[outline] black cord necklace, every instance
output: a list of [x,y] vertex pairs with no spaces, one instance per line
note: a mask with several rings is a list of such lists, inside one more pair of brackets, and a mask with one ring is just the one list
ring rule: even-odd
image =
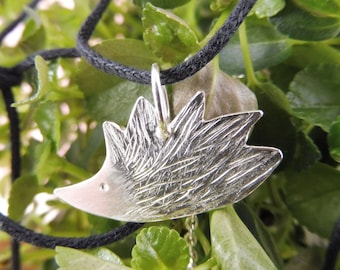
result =
[[[228,18],[216,33],[202,49],[186,61],[174,67],[160,72],[161,84],[172,84],[187,78],[191,76],[207,65],[224,47],[236,31],[257,0],[240,0],[237,5],[233,10]],[[92,65],[98,69],[110,74],[112,74],[131,81],[143,84],[150,84],[151,80],[151,75],[149,71],[140,70],[126,66],[105,58],[101,55],[90,48],[87,43],[103,13],[110,1],[108,0],[101,0],[95,8],[92,13],[85,21],[78,34],[77,43],[77,49],[81,56]]]
[[[9,105],[15,102],[11,93],[11,88],[20,84],[22,80],[23,73],[34,65],[34,58],[37,54],[41,56],[46,60],[50,60],[62,57],[83,57],[95,67],[101,70],[128,80],[144,84],[150,84],[151,80],[151,75],[149,71],[140,70],[125,66],[105,58],[90,48],[87,43],[99,20],[110,2],[109,0],[101,0],[87,19],[82,26],[78,34],[77,43],[77,49],[73,48],[67,48],[47,50],[37,52],[29,56],[25,60],[10,68],[0,67],[0,79],[2,79],[0,85],[4,98]],[[206,45],[195,55],[186,61],[170,69],[161,72],[161,83],[168,84],[180,81],[192,75],[201,69],[219,53],[239,27],[256,1],[257,0],[240,0],[231,13],[227,20]],[[136,223],[128,223],[107,233],[81,238],[55,237],[37,233],[29,229],[22,226],[0,213],[0,229],[13,237],[17,241],[23,241],[38,246],[48,248],[53,248],[58,245],[82,249],[91,248],[105,245],[120,240],[140,228],[144,224]],[[13,182],[20,174],[20,163],[21,159],[19,151],[20,142],[19,137],[20,132],[18,119],[16,109],[7,105],[8,116],[10,121],[11,130],[12,156],[12,176]],[[23,12],[16,20],[3,30],[0,36],[0,41],[17,26],[18,23],[25,19],[27,13]],[[34,0],[28,5],[32,8],[36,7],[38,0]],[[13,268],[14,269],[19,269],[19,263]],[[18,258],[18,254],[12,256]]]

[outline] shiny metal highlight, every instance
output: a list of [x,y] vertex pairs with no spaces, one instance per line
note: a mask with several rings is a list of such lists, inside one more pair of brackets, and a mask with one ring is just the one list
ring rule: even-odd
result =
[[[225,115],[207,121],[203,119],[205,107],[205,94],[199,91],[170,123],[168,101],[164,87],[158,81],[153,79],[155,107],[142,97],[137,99],[126,128],[122,128],[112,122],[103,123],[107,154],[103,165],[99,172],[90,179],[71,186],[56,189],[54,194],[75,207],[93,214],[124,221],[148,222],[185,217],[209,211],[241,200],[257,188],[273,171],[281,161],[282,155],[280,150],[272,147],[250,146],[246,144],[250,130],[262,115],[262,111],[251,111]],[[166,136],[159,136],[159,130],[165,131]],[[153,67],[153,71],[159,77],[158,71]]]

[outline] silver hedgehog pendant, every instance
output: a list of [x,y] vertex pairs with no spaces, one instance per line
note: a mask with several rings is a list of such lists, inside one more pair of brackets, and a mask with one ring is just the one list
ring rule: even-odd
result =
[[205,108],[205,94],[199,91],[171,122],[166,89],[161,85],[157,65],[152,65],[152,85],[155,107],[142,97],[138,98],[133,108],[126,128],[122,128],[113,122],[104,122],[103,127],[106,145],[106,158],[102,167],[93,177],[77,184],[54,190],[57,196],[74,207],[93,214],[117,220],[135,222],[149,222],[186,217],[205,212],[239,201],[256,189],[273,171],[281,161],[283,155],[279,149],[268,147],[248,146],[246,142],[251,129],[263,114],[260,110],[224,115],[208,121],[203,120]]

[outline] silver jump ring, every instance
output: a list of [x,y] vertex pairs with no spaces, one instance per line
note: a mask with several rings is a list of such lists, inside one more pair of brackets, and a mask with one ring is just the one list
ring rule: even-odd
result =
[[157,117],[159,122],[159,126],[161,127],[161,131],[163,135],[162,137],[167,137],[170,135],[169,124],[171,120],[170,117],[170,112],[168,99],[167,92],[165,87],[161,85],[160,77],[160,73],[158,65],[154,63],[151,68],[151,83],[153,96],[156,112]]

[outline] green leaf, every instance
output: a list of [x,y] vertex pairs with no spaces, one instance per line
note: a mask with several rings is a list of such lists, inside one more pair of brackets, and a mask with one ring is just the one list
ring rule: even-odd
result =
[[233,6],[235,6],[235,1],[233,0],[213,0],[211,1],[210,2],[210,9],[213,11],[224,11]]
[[264,269],[262,270],[276,269],[271,260],[247,228],[242,222],[231,205],[229,205],[223,209],[212,212],[211,216],[210,225],[212,248],[212,253],[222,270],[237,269]]
[[[294,39],[302,40],[317,41],[329,39],[336,36],[340,31],[340,19],[338,18],[323,17],[315,16],[310,13],[306,11],[301,9],[288,1],[284,9],[270,20],[276,27],[280,32]],[[315,1],[324,2],[317,0]]]
[[329,151],[333,159],[340,163],[340,116],[338,116],[335,121],[334,121],[330,127],[330,130],[328,136]]
[[83,251],[78,250],[66,247],[62,247],[58,246],[56,249],[56,261],[60,268],[57,269],[62,270],[91,270],[95,269],[100,270],[130,270],[132,269],[123,265],[119,257],[110,251],[106,249],[102,248],[98,249],[90,254]]
[[49,81],[48,70],[48,66],[46,62],[41,56],[37,55],[34,59],[36,71],[37,71],[37,88],[33,95],[27,99],[17,102],[12,104],[13,107],[17,107],[22,105],[33,104],[38,102],[42,100],[47,94],[49,90]]
[[60,138],[60,122],[59,107],[57,103],[53,102],[46,102],[44,103],[40,103],[36,110],[34,114],[34,118],[45,140],[49,140],[53,143],[53,147],[52,151],[56,151],[58,147]]
[[269,100],[279,108],[287,112],[287,113],[291,113],[292,112],[291,107],[289,103],[289,101],[283,91],[275,85],[269,82],[265,82],[267,83],[261,83],[257,86],[255,91],[265,93]]
[[316,0],[293,0],[296,4],[309,11],[319,16],[340,17],[340,1],[338,0],[328,0],[324,1]]
[[288,62],[291,65],[293,65],[301,69],[305,68],[307,66],[322,64],[340,64],[340,51],[326,44],[320,43],[309,43],[297,46],[293,46],[292,50],[292,54]]
[[[122,125],[126,124],[132,108],[136,100],[140,95],[152,101],[152,95],[150,86],[125,81],[115,76],[99,71],[83,61],[80,65],[79,71],[77,75],[77,79],[80,90],[85,94],[86,106],[88,114],[98,121],[110,120]],[[158,61],[148,49],[142,41],[132,40],[109,40],[95,47],[95,50],[106,57],[129,66],[133,66],[142,69],[150,69],[152,64]]]
[[37,176],[39,181],[41,182],[45,181],[47,177],[50,178],[52,174],[57,173],[61,174],[61,173],[70,175],[75,177],[79,179],[85,179],[90,177],[88,172],[76,166],[69,162],[65,159],[57,155],[54,143],[49,140],[47,140],[42,143],[35,145],[31,142],[33,148],[35,149],[30,151],[33,152],[33,157],[29,156],[26,158],[30,158],[27,163],[33,163],[31,169]]
[[27,4],[27,1],[23,0],[20,0],[16,1],[10,1],[7,3],[3,5],[0,5],[4,8],[4,12],[10,16],[14,19],[17,18],[18,15],[21,11],[22,13],[23,6],[24,8]]
[[263,117],[260,120],[255,126],[248,143],[250,144],[259,145],[275,146],[283,151],[284,159],[278,168],[284,168],[293,158],[296,145],[296,136],[297,134],[296,127],[292,124],[289,106],[287,105],[287,101],[282,94],[282,91],[275,86],[269,83],[258,84],[260,85],[253,89],[256,95],[259,107],[264,113]]
[[[127,122],[132,109],[138,97],[142,96],[148,99],[148,100],[152,100],[152,96],[150,86],[138,84],[127,81],[126,82],[122,82],[113,86],[109,89],[95,96],[92,96],[87,99],[87,104],[86,104],[88,112],[95,120],[102,122],[106,120],[110,120],[115,122],[121,125],[125,125]],[[129,93],[128,95],[125,93]]]
[[[153,63],[157,62],[157,58],[155,56],[148,48],[143,41],[130,39],[113,39],[104,41],[100,44],[92,48],[105,57],[122,64],[140,69],[150,69]],[[77,75],[77,81],[81,89],[88,95],[95,94],[99,91],[103,91],[109,88],[114,84],[123,80],[113,75],[100,71],[89,64],[85,61],[81,61],[79,68],[80,69]]]
[[133,0],[133,2],[135,5],[144,6],[150,3],[155,6],[162,8],[169,9],[177,7],[185,4],[189,2],[191,0]]
[[236,78],[227,75],[218,68],[218,65],[212,62],[208,64],[201,70],[189,78],[180,82],[173,84],[172,89],[173,111],[176,116],[179,112],[192,98],[199,90],[206,94],[206,107],[204,117],[206,119],[212,119],[222,115],[244,111],[257,110],[257,102],[255,94],[245,85]]
[[26,57],[25,53],[18,47],[13,48],[2,46],[0,49],[0,64],[3,66],[14,66],[21,61]]
[[124,264],[121,258],[114,253],[110,250],[106,248],[102,248],[96,248],[88,251],[88,253],[94,256],[103,260],[112,262],[123,266]]
[[234,205],[234,207],[238,215],[244,224],[245,224],[252,234],[257,240],[267,254],[278,269],[283,269],[283,262],[281,258],[278,250],[276,246],[273,238],[270,233],[268,229],[254,212],[249,207],[244,201],[242,201]]
[[[121,40],[117,39],[105,41],[99,45],[92,48],[105,57],[114,61],[133,67],[140,69],[150,69],[153,63],[157,62],[157,59],[151,51],[146,46],[143,41],[128,39]],[[124,81],[116,76],[100,71],[90,65],[85,61],[81,61],[77,75],[77,82],[81,91],[83,91],[86,97],[94,96],[99,94],[104,91],[109,89],[115,85]]]
[[291,105],[294,115],[302,119],[311,124],[319,126],[326,131],[328,131],[332,122],[333,122],[340,113],[340,91],[338,91],[340,86],[340,65],[330,64],[311,66],[297,73],[294,79],[290,85],[290,92],[287,93],[287,97]]
[[37,141],[32,142],[31,140],[30,144],[30,148],[31,147],[34,149],[29,149],[27,158],[29,160],[25,161],[26,167],[28,163],[29,164],[31,165],[30,171],[34,172],[37,176],[39,182],[41,182],[48,177],[51,173],[51,169],[53,172],[56,168],[54,166],[50,166],[49,163],[51,161],[50,156],[51,156],[51,152],[53,153],[52,149],[55,149],[55,145],[52,141],[48,140],[46,140],[41,143],[35,142]]
[[150,227],[142,230],[138,235],[136,239],[136,245],[132,251],[132,259],[131,264],[134,269],[139,270],[158,270],[175,269],[177,270],[186,269],[189,261],[189,253],[187,245],[184,239],[180,237],[177,231],[164,227]]
[[[288,58],[291,50],[291,46],[285,36],[277,32],[272,25],[265,20],[260,20],[256,18],[249,18],[247,21],[247,36],[249,49],[254,70],[260,70],[278,64]],[[220,66],[223,71],[230,74],[245,74],[245,70],[243,56],[238,37],[236,34],[224,49],[219,53]]]
[[24,30],[21,41],[18,45],[24,51],[28,54],[30,54],[42,49],[45,45],[46,39],[46,32],[44,27],[41,23],[39,16],[36,12],[36,11],[29,8],[27,8],[26,11],[29,15],[31,17],[26,24],[25,30]]
[[[78,1],[74,1],[75,5],[75,9],[73,10],[65,8],[57,2],[49,5],[48,9],[39,10],[39,14],[43,25],[46,30],[46,34],[48,35],[48,45],[53,48],[75,47],[75,38],[83,21],[87,17],[91,10],[90,6],[89,1],[82,1],[81,5],[77,4]],[[100,22],[98,26],[102,25]]]
[[316,164],[321,158],[321,154],[319,149],[318,148],[309,136],[302,132],[299,132],[297,138],[295,155],[293,165],[296,170],[299,171],[305,170]]
[[71,162],[78,166],[87,170],[90,172],[95,172],[104,160],[105,156],[105,151],[103,130],[101,124],[92,129],[88,128],[86,134],[78,133],[78,140],[75,141],[67,153],[66,158]]
[[275,15],[284,8],[285,4],[285,1],[283,0],[258,0],[252,9],[249,15],[257,14],[255,15],[260,18],[271,17]]
[[9,217],[17,221],[23,217],[26,207],[31,203],[33,198],[37,193],[39,189],[38,180],[36,176],[32,175],[26,174],[17,179],[12,186],[9,201],[9,207],[8,211],[9,213]]
[[145,42],[155,53],[158,56],[166,62],[174,64],[182,61],[190,54],[198,50],[199,47],[197,38],[192,30],[187,25],[184,21],[170,12],[153,6],[148,2],[143,10],[143,24],[144,30],[143,37]]
[[321,163],[318,163],[308,170],[301,172],[287,172],[286,175],[287,180],[286,193],[286,202],[293,215],[301,224],[306,226],[309,230],[327,238],[330,236],[333,227],[339,216],[340,202],[340,172],[334,168]]
[[117,227],[122,224],[119,221],[102,217],[94,215],[88,214],[88,220],[89,222],[92,226],[93,227],[91,231],[92,234],[101,234],[107,232],[113,228]]

